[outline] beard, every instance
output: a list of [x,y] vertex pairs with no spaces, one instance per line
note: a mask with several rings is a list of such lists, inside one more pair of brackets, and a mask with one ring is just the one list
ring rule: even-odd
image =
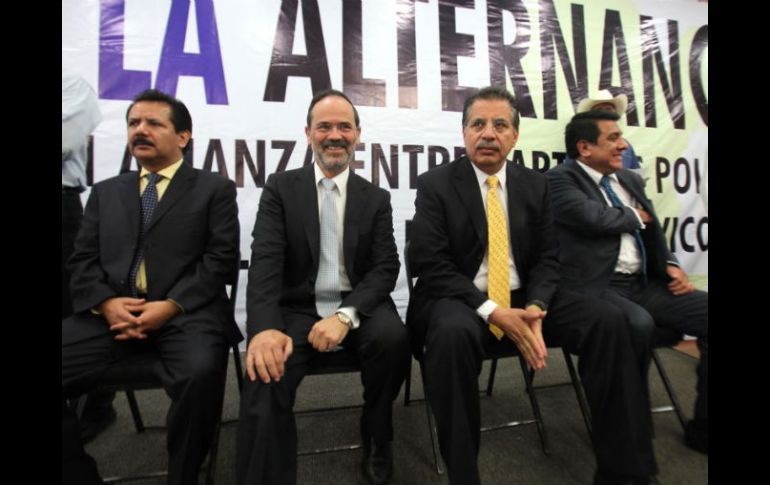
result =
[[325,171],[338,173],[343,171],[347,167],[354,157],[354,152],[345,153],[341,158],[337,159],[325,155],[323,151],[325,148],[333,146],[341,147],[347,149],[349,144],[343,141],[338,142],[323,142],[317,150],[314,146],[313,148],[315,159]]

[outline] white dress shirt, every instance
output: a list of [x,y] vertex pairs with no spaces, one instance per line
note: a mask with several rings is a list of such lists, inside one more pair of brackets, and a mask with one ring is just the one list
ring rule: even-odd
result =
[[[640,272],[641,268],[641,255],[634,236],[630,233],[622,233],[621,238],[620,249],[618,259],[614,270],[616,273],[631,274],[636,274]],[[644,229],[645,225],[642,221],[639,213],[635,210],[638,205],[636,201],[633,197],[619,182],[615,173],[608,175],[610,182],[610,186],[624,205],[632,209],[639,223],[639,229]],[[612,207],[612,203],[604,190],[599,184],[604,174],[599,172],[578,160],[577,163],[589,176],[594,181],[608,206]]]
[[[347,186],[350,172],[348,167],[345,170],[331,179],[335,182],[336,186],[332,193],[335,198],[335,203],[337,218],[338,250],[339,262],[339,273],[340,291],[351,291],[352,287],[345,268],[343,244],[344,238],[344,216],[346,204]],[[319,215],[320,220],[325,193],[325,189],[321,183],[322,179],[326,178],[317,163],[314,163],[314,168]],[[360,325],[360,321],[355,307],[340,307],[338,311],[343,312],[352,319],[352,328],[357,329]]]

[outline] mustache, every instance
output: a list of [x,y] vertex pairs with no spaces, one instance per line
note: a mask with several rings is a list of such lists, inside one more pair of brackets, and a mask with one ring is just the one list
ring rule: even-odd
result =
[[497,151],[501,150],[500,149],[498,145],[496,143],[492,142],[488,142],[482,141],[477,144],[476,148],[479,149],[493,149]]
[[327,140],[322,142],[320,146],[324,149],[326,148],[335,147],[347,148],[349,147],[349,143],[345,140],[343,139],[339,139],[341,140]]
[[132,145],[134,146],[143,145],[150,146],[154,146],[154,144],[148,139],[142,136],[136,136],[132,141]]

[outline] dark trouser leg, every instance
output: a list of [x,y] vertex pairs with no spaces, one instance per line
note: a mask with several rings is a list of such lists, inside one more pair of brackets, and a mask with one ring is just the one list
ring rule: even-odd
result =
[[480,483],[477,461],[480,439],[480,416],[478,379],[484,354],[484,343],[487,339],[484,322],[471,308],[457,300],[443,299],[434,304],[427,318],[424,355],[421,362],[424,367],[426,394],[435,416],[441,453],[448,470],[449,483],[455,485],[471,485]]
[[392,404],[398,394],[407,372],[410,357],[408,332],[391,304],[386,303],[379,306],[368,319],[363,317],[359,329],[350,331],[342,343],[344,347],[357,347],[362,364],[361,380],[364,388],[364,398],[365,404],[361,422],[361,434],[366,444],[371,437],[377,445],[393,441]]
[[74,411],[67,405],[66,400],[80,396],[94,387],[98,381],[99,374],[124,352],[135,347],[129,343],[117,344],[108,329],[106,322],[100,317],[92,315],[75,315],[62,321],[62,481],[66,484],[84,484],[101,483],[95,461],[85,452],[80,434],[80,426]]
[[708,293],[698,290],[685,295],[675,296],[669,292],[664,283],[652,280],[648,285],[639,291],[638,302],[650,312],[654,319],[657,326],[671,328],[688,335],[696,336],[701,354],[701,359],[697,369],[698,381],[697,387],[698,393],[695,408],[695,418],[703,420],[708,420]]
[[71,192],[62,194],[61,220],[62,228],[62,288],[61,315],[62,319],[72,315],[73,311],[71,297],[69,289],[70,279],[70,274],[66,267],[66,262],[72,254],[74,247],[74,242],[82,222],[83,210],[82,204],[79,195]]
[[246,374],[241,399],[236,452],[236,483],[240,485],[292,485],[296,483],[297,459],[297,446],[296,425],[293,410],[297,388],[308,371],[308,361],[317,353],[307,341],[307,335],[318,317],[312,314],[287,313],[283,315],[288,334],[293,340],[293,352],[286,364],[285,374],[279,382],[262,383],[259,377],[253,383]]
[[169,466],[168,484],[172,485],[197,484],[201,466],[209,449],[216,427],[220,421],[227,365],[227,346],[223,333],[206,322],[196,320],[194,315],[181,315],[175,318],[188,318],[178,325],[162,327],[151,339],[158,349],[163,364],[162,379],[166,392],[172,401],[167,415]]
[[543,326],[548,346],[566,345],[571,352],[579,355],[579,370],[593,419],[594,446],[599,470],[615,475],[636,476],[648,476],[657,472],[648,419],[649,410],[643,398],[643,388],[636,358],[632,350],[627,321],[620,309],[599,299],[593,299],[567,291],[556,291]]

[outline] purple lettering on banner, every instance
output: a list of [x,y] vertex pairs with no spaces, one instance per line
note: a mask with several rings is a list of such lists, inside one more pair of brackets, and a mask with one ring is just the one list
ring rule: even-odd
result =
[[216,21],[212,0],[199,0],[195,1],[198,41],[200,53],[184,53],[184,45],[190,5],[190,0],[173,0],[169,16],[157,75],[156,88],[175,96],[179,75],[203,77],[207,104],[227,105],[228,101]]
[[104,99],[131,100],[136,94],[151,87],[151,73],[147,71],[127,70],[123,69],[125,40],[124,35],[125,5],[123,0],[102,0],[100,4],[99,63],[99,98]]

